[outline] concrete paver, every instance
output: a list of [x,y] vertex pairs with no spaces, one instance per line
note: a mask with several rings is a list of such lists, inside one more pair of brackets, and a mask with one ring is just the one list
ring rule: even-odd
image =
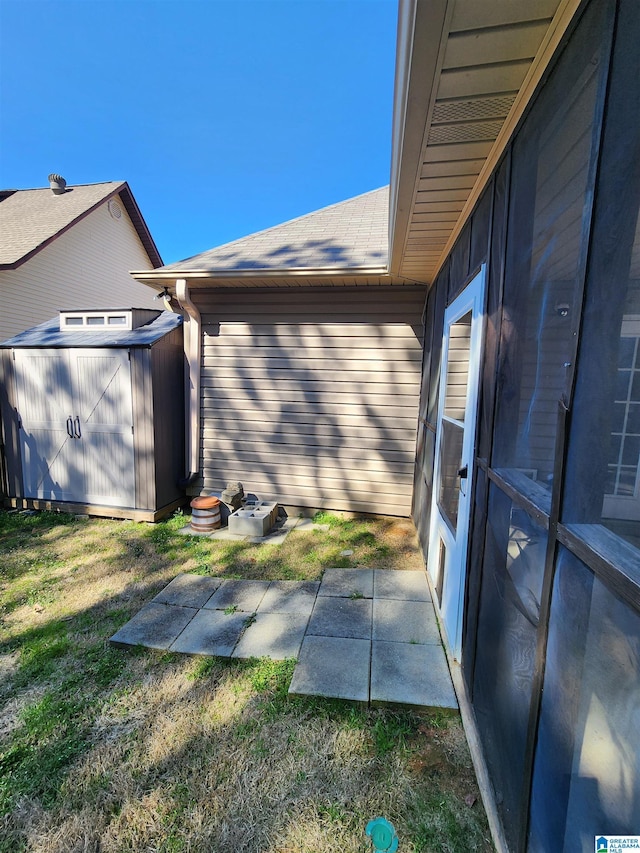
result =
[[369,674],[371,641],[362,639],[311,636],[307,635],[303,641],[297,665],[294,672],[289,691],[290,695],[311,695],[350,700],[367,704],[369,697]]
[[457,709],[458,707],[443,649],[437,645],[417,645],[402,643],[390,643],[373,641],[372,649],[370,699],[372,704],[398,704],[415,706]]
[[374,595],[377,598],[418,601],[432,601],[425,572],[414,571],[374,570]]
[[333,637],[371,639],[372,633],[372,599],[356,599],[333,597],[319,597],[316,600],[307,631],[308,635],[315,635]]
[[115,645],[142,645],[146,647],[167,650],[199,610],[193,608],[181,607],[155,602],[151,602],[144,607],[127,623],[123,626],[109,639]]
[[320,583],[316,582],[272,581],[258,607],[260,613],[270,612],[275,613],[289,613],[304,614],[308,618],[312,611]]
[[221,579],[195,575],[186,573],[177,576],[152,600],[155,602],[197,608],[201,608],[221,585]]
[[233,651],[247,624],[248,614],[243,612],[226,613],[222,610],[213,610],[201,609],[194,616],[170,647],[170,651],[194,654],[218,656],[230,656]]
[[315,530],[319,530],[323,532],[327,532],[331,529],[329,524],[323,524],[315,523],[311,518],[299,518],[295,526],[296,532],[306,532]]
[[268,657],[274,660],[281,660],[298,657],[308,621],[308,615],[294,613],[258,612],[255,616],[253,622],[246,628],[232,654],[233,658]]
[[376,598],[373,603],[373,639],[381,641],[420,644],[440,644],[440,638],[432,603],[428,602],[401,601]]
[[115,645],[139,645],[185,653],[243,658],[268,656],[273,659],[298,658],[289,692],[293,695],[315,695],[375,704],[395,704],[424,707],[458,708],[424,572],[359,569],[326,569],[321,582],[263,581],[236,580],[180,574],[110,639]]
[[[229,531],[227,527],[225,527],[208,534],[209,538],[217,540],[241,542],[246,540],[247,536],[240,534],[235,534]],[[184,528],[188,532],[191,528]]]
[[219,588],[207,602],[204,606],[208,609],[216,609],[223,610],[227,608],[234,607],[238,610],[251,613],[257,610],[269,586],[270,581],[234,580],[223,580]]
[[373,598],[373,569],[328,569],[324,572],[318,596],[335,596],[348,598],[354,596],[360,596],[367,598]]

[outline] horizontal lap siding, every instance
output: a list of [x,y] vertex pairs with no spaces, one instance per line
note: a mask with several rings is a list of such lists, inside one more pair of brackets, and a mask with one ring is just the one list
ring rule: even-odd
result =
[[247,490],[285,504],[400,515],[410,513],[422,352],[421,317],[426,293],[422,287],[322,288],[196,291],[192,295],[202,314],[204,336],[202,378],[202,466],[205,491],[219,490],[231,481],[240,480]]

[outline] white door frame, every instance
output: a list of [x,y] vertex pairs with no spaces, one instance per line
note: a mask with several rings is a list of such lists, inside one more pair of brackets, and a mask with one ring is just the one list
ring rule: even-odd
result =
[[[474,460],[480,373],[484,326],[484,311],[486,268],[484,263],[462,292],[446,310],[444,318],[434,470],[428,560],[428,569],[434,588],[442,590],[441,600],[436,602],[446,642],[454,658],[460,660],[462,648],[462,631],[467,555],[473,486]],[[470,313],[471,319],[469,362],[464,422],[457,422],[444,415],[450,333],[451,326]],[[467,476],[460,478],[459,486],[460,490],[456,529],[452,529],[438,506],[441,474],[442,419],[451,421],[464,428],[460,471],[467,467]]]

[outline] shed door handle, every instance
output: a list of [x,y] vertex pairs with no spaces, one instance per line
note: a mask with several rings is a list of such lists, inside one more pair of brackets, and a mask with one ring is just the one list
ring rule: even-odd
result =
[[468,467],[466,464],[465,466],[459,469],[458,472],[458,477],[462,479],[466,479],[468,476]]
[[81,435],[80,421],[79,416],[76,416],[74,422],[74,434],[75,438],[81,438],[82,433]]
[[69,416],[66,423],[67,428],[67,432],[70,438],[74,437],[73,431],[72,418],[73,417]]

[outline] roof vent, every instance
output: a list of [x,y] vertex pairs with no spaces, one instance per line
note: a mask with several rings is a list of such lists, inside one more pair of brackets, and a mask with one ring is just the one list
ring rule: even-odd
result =
[[53,173],[48,176],[50,188],[54,194],[59,195],[64,193],[66,188],[66,180],[60,175]]

